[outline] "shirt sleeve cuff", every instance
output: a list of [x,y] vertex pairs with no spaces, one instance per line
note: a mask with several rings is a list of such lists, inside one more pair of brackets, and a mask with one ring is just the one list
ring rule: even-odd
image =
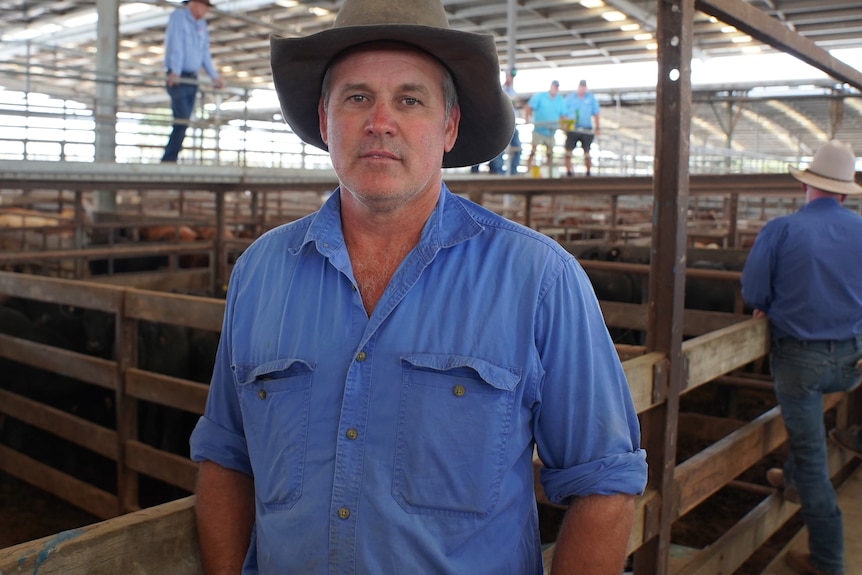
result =
[[627,494],[642,495],[647,479],[646,453],[642,448],[632,452],[612,455],[596,460],[587,462],[568,469],[557,469],[541,468],[540,479],[549,500],[554,503],[562,504],[571,496]]
[[253,476],[245,438],[220,426],[203,415],[199,420],[190,438],[191,460],[198,462],[205,460],[212,461],[220,466]]

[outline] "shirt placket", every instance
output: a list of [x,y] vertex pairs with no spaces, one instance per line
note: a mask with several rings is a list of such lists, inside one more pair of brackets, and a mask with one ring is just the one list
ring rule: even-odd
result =
[[356,540],[362,482],[362,474],[366,437],[374,346],[377,337],[372,337],[355,353],[347,374],[337,435],[333,487],[330,508],[329,535],[329,572],[334,575],[351,574],[355,572],[356,556]]
[[408,258],[393,278],[371,317],[366,319],[361,297],[354,284],[354,309],[361,313],[365,324],[365,331],[348,370],[342,403],[336,447],[334,479],[330,510],[329,533],[329,575],[353,575],[357,567],[356,540],[360,518],[359,507],[362,490],[362,473],[364,461],[375,347],[382,324],[418,279],[429,261],[413,252]]

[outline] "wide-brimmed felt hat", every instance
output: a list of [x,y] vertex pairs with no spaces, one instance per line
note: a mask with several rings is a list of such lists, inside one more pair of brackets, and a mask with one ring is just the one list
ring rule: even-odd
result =
[[493,36],[458,31],[449,28],[448,20],[440,0],[344,0],[332,28],[303,38],[271,37],[271,63],[275,87],[285,120],[303,141],[325,150],[327,146],[321,138],[318,111],[322,82],[326,70],[336,56],[352,46],[375,41],[392,41],[406,43],[422,49],[440,61],[451,73],[456,87],[461,114],[457,139],[451,151],[444,154],[442,168],[474,165],[494,158],[510,143],[514,128],[514,119],[509,98],[502,89],[499,79],[499,65]]
[[815,154],[809,167],[805,170],[799,170],[793,167],[789,168],[790,174],[799,181],[822,191],[851,195],[862,194],[862,187],[855,183],[855,171],[856,158],[851,146],[836,140],[831,140],[822,146]]

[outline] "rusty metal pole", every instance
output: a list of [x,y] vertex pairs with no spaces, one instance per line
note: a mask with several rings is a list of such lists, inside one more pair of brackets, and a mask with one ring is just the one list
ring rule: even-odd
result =
[[650,470],[648,488],[658,490],[661,496],[654,507],[647,509],[645,544],[635,555],[635,574],[663,574],[668,572],[671,527],[677,513],[677,500],[674,484],[674,474],[680,392],[684,385],[686,369],[681,351],[686,257],[686,218],[689,190],[689,146],[691,106],[691,61],[694,0],[657,0],[658,77],[656,99],[655,163],[653,181],[654,206],[650,266],[647,343],[648,350],[664,353],[668,359],[656,369],[653,398],[665,400],[656,408],[645,413],[642,420],[643,444],[647,451]]

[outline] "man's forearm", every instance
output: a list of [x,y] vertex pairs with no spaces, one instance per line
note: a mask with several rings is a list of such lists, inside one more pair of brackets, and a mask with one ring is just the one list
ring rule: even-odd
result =
[[609,496],[597,495],[574,499],[567,512],[556,543],[553,561],[552,575],[619,575],[623,570],[628,542],[633,524],[635,496],[623,494]]
[[203,461],[200,465],[197,491],[196,514],[200,551],[206,575],[239,575],[249,546],[251,531],[254,521],[254,490],[252,477],[220,466],[210,461]]

